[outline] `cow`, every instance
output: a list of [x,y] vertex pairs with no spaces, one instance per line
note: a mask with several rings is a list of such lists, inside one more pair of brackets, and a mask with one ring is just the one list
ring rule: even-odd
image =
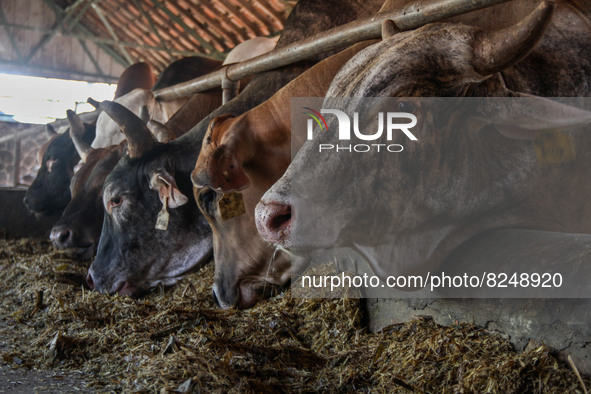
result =
[[[103,213],[102,200],[102,184],[123,154],[124,142],[104,148],[93,148],[82,140],[80,135],[81,123],[75,113],[68,111],[70,123],[70,134],[77,150],[84,163],[72,180],[70,187],[72,199],[51,231],[50,238],[55,246],[61,249],[74,248],[78,250],[81,258],[90,259],[96,250],[102,226]],[[149,119],[146,107],[141,109],[151,133],[159,143],[164,143],[173,140],[186,132],[194,125],[220,105],[221,92],[218,88],[209,91],[195,94],[169,120],[165,126],[154,119]],[[195,66],[195,60],[184,59],[177,62],[175,67],[192,71],[184,77],[175,76],[169,72],[162,75],[159,84],[164,84],[180,82],[187,77],[194,77],[203,72],[189,66]],[[230,54],[232,58],[246,60],[262,51],[268,51],[273,40],[264,39],[245,44],[252,50],[238,55],[233,50]],[[252,44],[258,45],[253,49]]]
[[[311,250],[350,245],[366,258],[372,270],[379,276],[434,273],[445,259],[464,242],[490,229],[509,227],[571,232],[591,232],[589,197],[591,190],[587,183],[591,142],[588,132],[563,131],[578,153],[561,164],[549,165],[538,159],[532,142],[547,128],[583,124],[589,120],[589,113],[535,96],[588,96],[591,92],[591,26],[579,9],[568,2],[560,2],[553,18],[554,3],[544,2],[519,23],[497,31],[486,32],[477,27],[456,23],[434,23],[409,32],[399,32],[360,52],[343,67],[333,81],[322,107],[330,108],[333,97],[398,97],[396,108],[424,120],[417,123],[416,140],[405,152],[387,155],[361,154],[353,165],[349,155],[338,154],[318,155],[318,143],[338,144],[338,133],[318,133],[303,146],[282,177],[264,194],[255,211],[257,228],[265,240],[295,254],[304,254]],[[457,103],[449,108],[437,127],[415,98],[424,96],[532,98],[530,123],[542,118],[547,124],[530,129],[516,121],[519,115],[491,100],[491,108],[479,107],[465,114]],[[316,213],[316,221],[304,220],[295,203],[307,199],[306,213]],[[298,231],[307,228],[306,222],[322,230],[308,236]],[[359,99],[344,107],[347,113],[356,112]],[[336,119],[329,119],[328,130],[338,129]],[[480,128],[464,131],[472,122]],[[400,141],[408,141],[408,137],[399,132]],[[345,173],[349,182],[338,182]],[[367,128],[375,130],[375,122]]]
[[[33,182],[26,192],[23,202],[28,210],[39,215],[50,216],[63,210],[70,200],[69,184],[74,173],[74,169],[80,158],[67,132],[57,134],[49,124],[48,127],[49,141],[41,147],[38,153],[38,160],[40,168]],[[141,62],[129,66],[121,75],[118,81],[115,99],[127,94],[137,88],[150,88],[154,83],[154,77],[151,67],[146,63]],[[86,126],[87,131],[82,138],[87,144],[92,143],[96,136],[96,126],[97,120],[95,116]]]
[[[199,211],[193,197],[190,175],[194,167],[207,126],[214,117],[222,114],[239,115],[266,100],[280,88],[326,55],[322,55],[291,66],[261,74],[254,78],[240,94],[204,119],[183,136],[167,144],[154,144],[145,132],[138,132],[139,136],[147,141],[136,141],[140,148],[131,155],[126,154],[105,181],[103,198],[106,211],[97,253],[86,278],[99,292],[132,294],[138,288],[126,286],[120,271],[122,266],[136,267],[146,261],[162,261],[181,260],[186,264],[185,269],[199,264],[200,260],[208,258],[211,253],[212,237],[206,221]],[[370,2],[374,9],[368,10],[368,3],[355,0],[342,1],[332,0],[320,2],[309,0],[300,0],[288,18],[282,35],[277,44],[279,48],[321,31],[370,14],[379,8],[378,1]],[[154,230],[155,224],[163,204],[154,188],[161,192],[162,200],[174,197],[172,205],[168,203],[169,215],[168,230]],[[134,127],[142,128],[136,119],[126,116],[121,120],[125,125],[126,133],[133,132]],[[180,205],[187,198],[188,203]]]
[[[214,71],[221,67],[221,62],[214,60],[195,56],[180,59],[170,64],[162,73],[152,88],[148,89],[137,88],[114,100],[138,115],[141,107],[147,106],[150,119],[164,124],[187,102],[188,98],[183,97],[167,101],[158,100],[153,93],[156,90],[183,82]],[[117,123],[106,114],[100,114],[97,121],[97,135],[91,145],[92,149],[102,148],[121,143],[125,138]],[[221,91],[217,89],[212,89],[209,95],[217,100],[217,105],[221,104]]]
[[[221,307],[235,306],[243,308],[251,307],[267,291],[286,284],[291,277],[290,258],[285,253],[277,252],[259,236],[254,223],[254,208],[264,193],[283,173],[289,164],[292,150],[296,150],[305,140],[304,135],[291,135],[291,97],[324,97],[332,79],[341,66],[357,52],[375,41],[370,41],[355,45],[316,64],[274,94],[269,100],[237,117],[222,115],[213,119],[208,129],[194,170],[191,175],[197,204],[212,228],[214,243],[215,280],[213,290]],[[224,193],[229,193],[240,190],[246,213],[228,219],[218,206]]]
[[[102,186],[106,178],[123,154],[124,142],[104,148],[93,148],[82,140],[80,134],[81,124],[78,116],[69,110],[68,115],[70,122],[70,134],[77,150],[84,163],[72,180],[70,187],[72,199],[51,231],[50,238],[55,246],[60,249],[73,248],[78,249],[80,258],[89,259],[94,255],[98,243],[103,221]],[[211,90],[193,95],[169,120],[165,125],[149,117],[146,105],[139,110],[151,133],[158,142],[165,143],[173,140],[183,134],[221,104],[221,89],[211,89]],[[163,74],[157,87],[166,84],[182,82],[187,78],[193,78],[209,70],[200,70],[194,67],[199,64],[190,58],[177,61],[172,68],[191,71],[180,76],[168,71]],[[247,53],[243,52],[236,54],[234,50],[230,52],[231,58],[246,60],[260,52],[269,50],[273,40],[265,39],[245,44],[252,49]],[[161,274],[167,274],[162,269]],[[256,48],[251,47],[256,43]]]
[[[92,148],[88,142],[83,139],[83,125],[81,119],[71,110],[67,114],[70,125],[70,136],[83,163],[71,180],[70,189],[72,198],[64,210],[61,217],[51,230],[50,238],[54,246],[60,249],[76,249],[81,259],[90,259],[96,251],[102,227],[103,219],[102,187],[106,178],[123,155],[125,142],[103,148]],[[149,118],[147,107],[140,109],[141,116],[155,139],[162,144],[173,140],[187,131],[195,123],[200,120],[220,104],[220,89],[212,89],[211,91],[194,95],[187,104],[187,108],[174,115],[166,124],[162,124]]]
[[[122,142],[115,145],[108,145],[103,148],[91,148],[92,141],[85,140],[80,133],[80,120],[74,113],[68,110],[68,118],[70,122],[70,136],[75,148],[83,162],[80,175],[72,178],[70,185],[70,193],[74,195],[50,233],[50,238],[55,247],[62,249],[72,248],[77,250],[80,258],[87,259],[93,256],[96,250],[102,225],[102,184],[122,154]],[[126,95],[117,99],[126,102],[136,98],[135,104],[142,104],[141,96],[158,108],[165,107],[169,110],[173,110],[174,106],[156,104],[151,90],[146,90],[165,87],[169,84],[176,84],[202,75],[219,67],[219,62],[197,57],[180,59],[171,64],[162,74],[154,86],[151,69],[140,64],[131,67],[123,73],[117,91]],[[136,111],[141,112],[155,138],[161,142],[167,142],[183,134],[195,123],[221,104],[221,89],[213,89],[191,97],[191,107],[179,115],[174,114],[175,121],[169,126],[150,118],[148,106],[144,104]],[[104,135],[105,121],[98,128],[97,134]],[[124,134],[120,132],[117,125],[117,133],[124,138]],[[151,85],[147,85],[148,75],[151,79]],[[163,118],[160,112],[159,119],[164,120],[168,115]],[[94,100],[88,99],[92,103],[99,105]]]
[[53,227],[50,234],[50,239],[55,247],[61,249],[76,249],[78,255],[83,259],[88,260],[94,255],[100,234],[103,216],[102,201],[102,187],[105,179],[123,155],[125,141],[118,145],[114,145],[104,148],[92,149],[89,142],[81,138],[81,133],[83,129],[82,120],[72,111],[68,111],[67,115],[70,123],[70,136],[83,163],[72,178],[70,185],[71,200],[65,208],[60,218]]
[[[34,180],[27,190],[23,202],[27,209],[37,216],[41,215],[50,216],[62,211],[71,199],[68,187],[76,165],[80,160],[73,143],[67,132],[57,134],[49,124],[47,127],[51,136],[49,140],[40,149],[37,156],[40,167]],[[89,143],[95,139],[95,124],[86,124],[83,139]]]
[[156,79],[152,68],[150,64],[143,62],[138,62],[125,69],[118,80],[117,87],[115,93],[115,98],[123,96],[129,93],[135,89],[151,89],[156,82]]

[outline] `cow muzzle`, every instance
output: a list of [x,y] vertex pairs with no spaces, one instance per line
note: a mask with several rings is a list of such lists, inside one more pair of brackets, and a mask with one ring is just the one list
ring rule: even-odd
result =
[[288,248],[291,246],[292,230],[293,208],[291,204],[272,200],[262,200],[257,205],[255,210],[256,224],[258,230],[261,235],[266,241],[284,248]]
[[67,226],[61,225],[57,225],[52,228],[50,235],[50,239],[54,245],[56,247],[60,249],[65,249],[74,247],[74,231]]

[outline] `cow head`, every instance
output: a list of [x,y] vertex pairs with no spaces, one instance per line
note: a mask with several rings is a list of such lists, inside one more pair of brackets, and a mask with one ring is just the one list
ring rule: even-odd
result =
[[[221,307],[227,307],[235,305],[244,308],[252,306],[260,298],[278,286],[284,286],[289,279],[289,260],[284,253],[274,251],[257,233],[253,217],[254,208],[261,196],[283,172],[289,163],[290,155],[289,130],[284,123],[276,121],[283,118],[259,108],[237,117],[223,116],[213,119],[208,128],[198,160],[191,176],[194,186],[195,200],[213,230],[215,271],[214,296]],[[232,213],[227,205],[232,206],[236,212]]]
[[[48,124],[50,139],[40,150],[38,154],[38,160],[40,168],[34,181],[28,189],[23,202],[30,211],[50,215],[64,209],[70,200],[69,188],[71,179],[74,172],[74,168],[81,158],[71,139],[66,132],[58,136]],[[154,83],[154,77],[151,67],[145,63],[137,63],[127,68],[121,75],[118,81],[115,98],[125,95],[136,89],[142,92],[142,88],[149,89]],[[109,128],[113,125],[103,125],[104,121],[99,122],[96,116],[90,123],[84,126],[84,132],[78,132],[79,141],[85,146],[89,145],[94,142],[96,135],[110,134]],[[106,132],[95,131],[105,127]],[[101,118],[97,111],[93,114]],[[105,144],[100,147],[105,147],[113,144]]]
[[[205,220],[191,204],[191,186],[188,173],[184,173],[182,167],[175,166],[176,152],[172,150],[170,144],[160,144],[153,137],[143,121],[124,107],[113,102],[102,102],[101,106],[118,124],[127,137],[127,151],[104,182],[103,193],[104,220],[96,257],[89,270],[87,280],[90,286],[104,293],[132,294],[159,284],[172,285],[190,270],[207,261],[211,253],[211,233]],[[161,160],[153,160],[157,156]]]
[[251,307],[260,298],[275,288],[287,284],[293,272],[298,270],[299,262],[290,261],[286,253],[272,247],[257,234],[254,219],[254,208],[264,193],[283,173],[291,161],[291,153],[299,148],[303,142],[304,136],[297,133],[292,136],[291,111],[291,98],[305,96],[323,97],[332,79],[342,65],[356,53],[373,42],[364,42],[349,48],[318,63],[281,89],[264,103],[237,117],[225,115],[214,118],[209,125],[192,177],[196,202],[213,229],[215,272],[214,295],[221,306]]
[[[442,130],[432,130],[433,122],[412,96],[520,96],[505,86],[499,73],[527,56],[542,35],[551,18],[553,6],[545,2],[533,13],[516,25],[493,33],[486,33],[477,28],[456,24],[432,24],[416,30],[397,34],[361,52],[342,68],[330,87],[327,97],[351,97],[386,96],[401,97],[394,110],[413,113],[422,119],[418,142],[403,153],[366,164],[363,173],[341,154],[318,157],[318,143],[336,143],[335,133],[320,133],[302,148],[284,175],[263,197],[256,210],[257,228],[266,240],[297,253],[307,247],[322,248],[353,244],[367,258],[375,272],[382,276],[434,271],[451,250],[480,231],[503,226],[539,227],[555,220],[556,215],[551,208],[552,219],[536,217],[531,213],[540,211],[540,195],[546,196],[540,174],[545,171],[536,162],[531,142],[541,130],[519,130],[505,127],[513,121],[511,112],[493,111],[497,116],[488,118],[480,113],[481,131],[467,134],[454,131],[454,121],[471,118],[475,114],[461,113],[461,108],[453,107],[444,112],[449,126]],[[316,239],[294,236],[300,215],[294,208],[295,197],[308,201],[317,229],[326,231]],[[584,118],[584,114],[543,102],[532,117],[547,120],[546,128],[571,117],[576,123]],[[525,218],[514,214],[528,202],[529,195],[541,189]],[[394,266],[379,264],[385,248]],[[392,218],[388,226],[367,226],[372,223],[384,223],[383,217]],[[335,121],[328,129],[339,129]],[[367,160],[377,159],[372,155],[366,155]],[[332,108],[327,98],[325,108]],[[346,176],[350,183],[338,179]],[[372,230],[362,233],[359,228]],[[362,250],[371,245],[371,251]]]
[[77,249],[82,258],[89,259],[93,256],[97,246],[102,226],[103,215],[102,200],[102,188],[104,181],[123,154],[123,143],[106,148],[92,149],[89,144],[80,137],[83,130],[82,123],[77,115],[71,111],[67,112],[70,123],[70,134],[77,151],[83,162],[72,178],[70,186],[71,200],[64,210],[61,217],[54,226],[50,234],[50,238],[55,246],[60,249],[73,248]]
[[[51,136],[49,141],[40,149],[37,156],[40,167],[35,179],[26,192],[23,202],[30,211],[49,216],[64,209],[70,200],[69,184],[74,172],[74,168],[80,159],[72,141],[67,132],[58,135],[49,124],[47,127]],[[82,139],[89,144],[94,138],[96,128],[94,124],[85,124]]]

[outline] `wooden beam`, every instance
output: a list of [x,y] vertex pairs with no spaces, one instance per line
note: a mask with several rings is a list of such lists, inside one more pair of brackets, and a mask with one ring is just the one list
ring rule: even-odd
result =
[[78,40],[84,51],[90,60],[93,64],[98,73],[106,76],[100,66],[98,62],[88,48],[85,41],[80,39]]
[[72,31],[74,27],[78,24],[80,19],[85,15],[88,8],[94,4],[94,3],[99,0],[87,0],[87,2],[83,5],[81,10],[80,11],[68,26],[67,31],[70,32]]
[[[24,60],[25,63],[28,63],[46,43],[50,41],[59,31],[62,26],[74,16],[74,13],[78,7],[84,0],[76,0],[76,2],[69,7],[62,15],[55,14],[57,21],[49,34],[47,34],[39,41],[35,47],[33,47],[27,56]],[[44,0],[52,7],[58,7],[53,0]]]
[[[118,63],[124,66],[127,66],[127,63],[125,59],[121,57],[121,55],[112,49],[107,45],[97,42],[98,46]],[[44,0],[50,7],[56,16],[56,17],[61,18],[64,13],[64,11],[51,0]],[[76,30],[89,37],[95,37],[95,34],[81,24],[77,24],[75,27]],[[74,37],[79,38],[85,39],[86,38],[80,37]]]
[[[136,7],[140,12],[144,18],[145,18],[154,34],[157,36],[160,41],[160,45],[164,47],[167,47],[166,41],[163,38],[156,27],[155,27],[153,19],[150,16],[144,9],[139,0],[133,0],[134,3]],[[169,55],[170,57],[174,57],[171,51],[167,48],[166,51]]]
[[[274,30],[273,26],[264,15],[262,17],[259,10],[258,12],[248,0],[244,0],[240,2],[241,7],[248,11],[255,19],[255,20],[259,22],[260,26],[267,29],[269,34]],[[265,34],[261,30],[260,33],[257,33],[257,36],[261,36]]]
[[19,61],[23,60],[22,59],[22,55],[17,45],[13,35],[9,28],[7,20],[1,5],[0,3],[0,21],[3,25],[5,29],[5,31],[8,36],[11,46],[16,54]]
[[260,8],[265,12],[272,16],[275,20],[276,24],[275,29],[283,29],[284,24],[285,20],[285,16],[275,10],[268,2],[261,0],[259,0],[253,4],[254,7],[258,7]]
[[[224,20],[220,17],[217,17],[217,12],[211,8],[202,1],[200,4],[191,4],[191,6],[203,20],[203,25],[204,29],[215,31],[225,40],[225,45],[226,51],[230,49],[229,43],[233,47],[236,43],[240,41],[237,35],[233,31],[233,25]],[[213,19],[217,20],[217,24],[207,22]],[[227,24],[228,28],[224,27],[223,24]]]
[[227,25],[229,29],[235,32],[235,38],[233,41],[234,46],[245,40],[249,38],[245,33],[245,29],[238,26],[229,18],[229,13],[218,2],[218,8],[209,0],[201,0],[201,6],[206,7],[215,15],[217,19],[221,21]]
[[[96,37],[96,35],[92,36],[87,34],[82,34],[68,33],[63,35],[65,36],[92,42],[99,44],[112,45],[112,46],[121,45],[125,47],[143,49],[151,51],[160,51],[164,52],[169,51],[174,55],[189,56],[193,56],[197,55],[207,57],[211,57],[196,51],[180,50],[173,48],[169,48],[162,46],[155,47],[148,45],[122,41],[115,41],[111,39]],[[17,24],[0,22],[0,26],[11,28],[15,28],[40,32],[45,33],[49,32],[52,30]]]
[[178,2],[171,4],[193,23],[202,31],[206,33],[210,37],[212,41],[215,41],[222,51],[228,49],[225,43],[223,38],[218,36],[220,34],[213,34],[216,33],[214,29],[210,29],[209,26],[204,24],[197,20],[193,14],[193,10],[191,9],[185,4],[185,8]]
[[[119,39],[116,34],[109,22],[105,17],[98,6],[94,2],[91,6],[93,10],[99,18],[115,42],[119,43]],[[127,60],[128,66],[134,63],[134,62],[128,53],[124,46],[117,44],[123,54]]]

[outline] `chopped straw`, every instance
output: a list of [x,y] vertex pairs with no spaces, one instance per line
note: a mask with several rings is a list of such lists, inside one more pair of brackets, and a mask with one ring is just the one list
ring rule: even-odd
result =
[[346,392],[579,392],[590,381],[579,383],[576,375],[543,345],[519,354],[501,335],[466,324],[439,326],[427,317],[392,326],[378,333],[369,333],[363,323],[362,301],[350,298],[314,299],[293,298],[289,291],[262,302],[250,310],[219,310],[211,300],[212,263],[187,277],[170,289],[156,289],[140,299],[99,294],[82,287],[87,266],[62,252],[55,252],[46,241],[0,241],[0,336],[7,341],[0,349],[1,361],[15,368],[56,369],[80,373],[91,389],[99,391],[152,392]]

